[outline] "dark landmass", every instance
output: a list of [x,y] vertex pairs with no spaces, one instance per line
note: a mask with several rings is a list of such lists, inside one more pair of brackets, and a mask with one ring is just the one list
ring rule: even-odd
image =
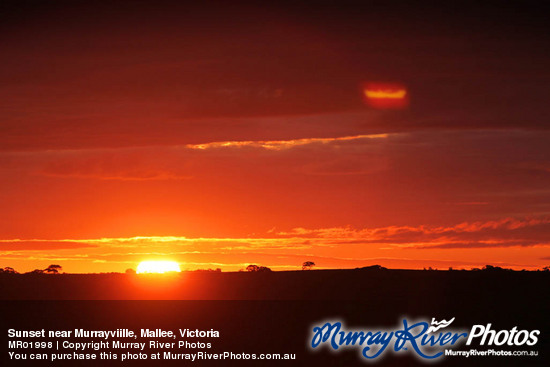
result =
[[[440,271],[388,270],[372,268],[351,270],[323,270],[255,273],[189,272],[170,275],[100,274],[0,274],[1,303],[6,328],[61,330],[80,328],[91,330],[110,330],[125,328],[138,331],[143,328],[175,330],[183,328],[220,331],[221,338],[212,341],[214,351],[297,353],[296,361],[201,361],[198,365],[278,365],[301,366],[305,365],[334,366],[369,365],[356,349],[332,353],[327,349],[311,351],[308,347],[313,326],[331,320],[340,320],[346,325],[367,330],[403,327],[403,320],[455,319],[453,327],[469,330],[474,325],[491,323],[493,329],[541,330],[540,342],[529,350],[539,350],[540,357],[483,357],[471,358],[445,357],[436,366],[548,366],[550,320],[548,316],[550,272],[523,272],[499,270],[469,271]],[[375,366],[425,366],[413,353],[388,354]],[[25,362],[8,360],[4,352],[5,365],[23,366]],[[163,365],[182,366],[181,360],[162,360]],[[151,361],[131,361],[131,365],[159,365]],[[120,366],[122,362],[103,360],[100,365]],[[97,365],[97,361],[81,361],[79,365]],[[498,349],[519,350],[527,348],[506,346]],[[56,365],[73,366],[75,361],[65,361]],[[7,345],[4,334],[1,341]]]
[[548,300],[547,292],[550,279],[550,272],[534,271],[485,270],[481,271],[447,271],[391,270],[373,267],[361,269],[338,270],[288,271],[259,273],[237,272],[184,272],[176,274],[143,275],[129,274],[60,274],[56,275],[38,274],[0,274],[1,299],[10,300],[336,300],[402,299],[409,301],[427,300],[441,302],[453,302],[463,297],[470,298],[474,296],[491,297],[495,299],[524,298]]

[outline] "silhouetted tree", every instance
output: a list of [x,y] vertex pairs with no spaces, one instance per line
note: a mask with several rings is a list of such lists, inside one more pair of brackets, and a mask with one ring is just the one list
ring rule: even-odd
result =
[[53,265],[53,264],[48,267],[49,268],[44,269],[44,272],[54,274],[58,274],[62,268],[62,266],[58,265]]
[[512,269],[506,269],[501,267],[489,265],[487,265],[481,270],[486,271],[492,271],[490,272],[497,271],[508,271]]
[[6,267],[2,269],[0,269],[0,273],[9,274],[18,274],[18,272],[14,269],[10,267]]
[[25,274],[43,274],[44,272],[44,270],[40,269],[36,269],[27,273]]
[[[197,269],[193,271],[197,272],[201,272],[216,273],[222,272],[221,268],[211,269],[213,268],[210,268],[206,269]],[[240,271],[242,271],[241,269]]]
[[542,270],[546,272],[549,272],[550,270],[550,266],[546,266],[545,268],[544,266]]
[[259,267],[260,266],[256,265],[251,264],[246,267],[246,271],[251,272],[257,272],[259,268]]
[[[360,268],[356,268],[357,270],[366,271],[373,271],[386,270],[388,269],[382,266],[377,264],[378,265],[373,265]],[[424,270],[426,270],[425,267]]]
[[134,270],[135,269],[129,268],[125,270],[125,273],[128,274],[136,274],[136,271]]
[[312,267],[316,265],[313,261],[305,261],[302,265],[302,270],[311,270]]
[[262,266],[251,264],[246,267],[246,271],[249,272],[271,272],[272,270],[270,268]]

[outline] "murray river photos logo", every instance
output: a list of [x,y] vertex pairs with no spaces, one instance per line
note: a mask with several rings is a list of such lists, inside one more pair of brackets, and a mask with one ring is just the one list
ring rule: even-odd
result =
[[434,360],[441,359],[445,356],[503,355],[527,355],[536,356],[533,352],[519,351],[525,354],[512,354],[518,351],[479,351],[472,349],[465,351],[454,350],[463,344],[472,348],[479,346],[491,347],[496,346],[502,347],[533,346],[538,343],[539,330],[518,330],[517,326],[509,330],[494,330],[492,324],[480,325],[474,325],[469,329],[453,329],[451,325],[455,319],[437,321],[434,317],[430,323],[426,321],[419,321],[411,322],[403,317],[399,326],[395,329],[361,330],[347,330],[340,321],[325,322],[313,327],[310,345],[313,350],[325,346],[334,351],[346,348],[354,348],[359,350],[361,356],[367,360],[376,360],[389,352],[394,353],[412,353],[417,357],[423,360]]

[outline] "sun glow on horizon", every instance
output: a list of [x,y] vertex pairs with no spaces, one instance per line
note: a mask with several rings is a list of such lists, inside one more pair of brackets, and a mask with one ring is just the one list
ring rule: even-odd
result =
[[173,272],[179,272],[181,271],[178,263],[174,261],[142,261],[137,267],[136,273],[141,274],[147,274],[156,273],[154,274]]

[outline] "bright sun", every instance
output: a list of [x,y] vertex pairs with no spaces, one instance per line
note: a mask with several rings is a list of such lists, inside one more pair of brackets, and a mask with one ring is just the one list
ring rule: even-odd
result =
[[158,273],[177,272],[181,271],[179,266],[177,262],[171,261],[142,261],[137,268],[137,274],[152,273]]

